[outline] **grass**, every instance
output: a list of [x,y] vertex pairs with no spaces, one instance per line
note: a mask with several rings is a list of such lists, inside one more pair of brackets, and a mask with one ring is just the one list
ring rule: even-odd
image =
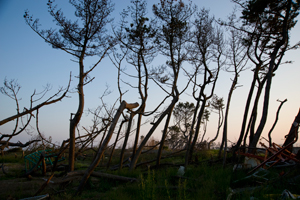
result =
[[[77,188],[80,180],[74,181],[64,188],[62,192],[57,192],[63,189],[54,185],[47,187],[42,194],[49,193],[52,199],[117,199],[144,200],[163,199],[188,200],[197,199],[222,200],[227,198],[231,191],[242,187],[251,187],[259,185],[262,187],[252,191],[247,190],[243,192],[232,194],[231,200],[244,199],[250,199],[250,197],[254,197],[258,199],[271,199],[271,195],[266,194],[281,194],[285,188],[295,194],[299,191],[300,180],[295,178],[293,186],[290,183],[290,179],[300,175],[300,169],[284,169],[284,175],[281,177],[282,171],[272,168],[264,178],[269,180],[253,178],[243,179],[248,176],[246,170],[231,171],[233,166],[229,165],[224,169],[221,164],[208,164],[211,162],[201,162],[216,157],[218,151],[212,150],[208,151],[199,151],[195,153],[199,162],[198,165],[189,165],[184,174],[181,178],[177,174],[179,168],[179,164],[184,162],[184,152],[182,152],[175,157],[168,158],[161,161],[163,163],[173,163],[177,166],[162,166],[154,170],[146,166],[140,167],[133,171],[129,171],[128,168],[114,171],[106,171],[106,162],[100,163],[96,170],[121,176],[138,178],[140,182],[125,182],[103,178],[97,178],[91,177],[87,182],[86,187],[81,196],[72,197]],[[32,196],[44,181],[38,180],[41,175],[38,173],[36,179],[29,181],[24,178],[22,179],[16,178],[24,168],[24,160],[21,156],[22,152],[17,152],[17,158],[15,158],[15,152],[11,152],[0,159],[8,165],[18,165],[22,168],[8,171],[16,176],[0,176],[0,182],[7,185],[9,181],[14,189],[12,194],[8,190],[3,197],[11,194],[18,198],[23,198]],[[84,170],[88,167],[92,160],[91,154],[85,159],[76,160],[75,170]],[[141,156],[140,161],[152,160],[156,158],[156,153]],[[111,165],[118,163],[119,153],[117,150]],[[169,153],[169,150],[163,153]]]

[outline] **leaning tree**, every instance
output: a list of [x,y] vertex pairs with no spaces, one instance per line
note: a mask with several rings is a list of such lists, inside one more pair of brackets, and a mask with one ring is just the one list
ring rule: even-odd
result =
[[[254,132],[256,117],[257,104],[255,103],[250,120],[251,120],[252,134],[250,134],[251,140],[249,146],[250,147],[249,151],[251,152],[256,146],[267,120],[269,101],[272,80],[275,72],[279,66],[285,53],[289,48],[289,31],[294,27],[296,23],[295,19],[298,15],[299,7],[299,2],[290,0],[263,1],[259,0],[244,1],[240,0],[234,0],[235,3],[239,4],[242,8],[243,28],[240,28],[248,34],[244,39],[244,44],[248,47],[249,57],[252,62],[256,65],[254,72],[255,76],[249,93],[240,137],[236,146],[238,148],[242,140],[244,137],[247,114],[249,107],[251,97],[256,81],[259,85],[255,102],[257,102],[262,91],[264,84],[265,84],[262,115],[257,129]],[[260,72],[262,75],[260,80],[258,77]]]

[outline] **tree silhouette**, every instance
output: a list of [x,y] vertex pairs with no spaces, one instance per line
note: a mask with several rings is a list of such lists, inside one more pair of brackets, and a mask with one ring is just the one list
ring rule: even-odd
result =
[[[59,30],[53,28],[42,30],[39,29],[40,25],[38,19],[33,20],[33,17],[29,15],[28,11],[25,12],[24,17],[26,22],[37,34],[54,48],[56,49],[60,49],[75,57],[79,67],[79,75],[78,77],[79,81],[77,87],[79,101],[78,108],[75,114],[71,113],[70,124],[70,130],[69,135],[70,139],[69,160],[69,171],[74,171],[75,145],[75,131],[77,126],[80,121],[84,107],[84,92],[83,87],[94,79],[90,79],[88,75],[102,60],[106,55],[108,51],[113,45],[112,38],[106,34],[106,25],[112,21],[109,16],[113,10],[113,4],[108,0],[70,0],[70,4],[75,7],[75,16],[77,20],[73,21],[65,17],[61,9],[57,10],[57,6],[53,5],[54,1],[49,0],[47,4],[49,13],[53,18]],[[85,69],[84,61],[85,57],[96,56],[96,55],[100,57],[98,61],[88,70]]]

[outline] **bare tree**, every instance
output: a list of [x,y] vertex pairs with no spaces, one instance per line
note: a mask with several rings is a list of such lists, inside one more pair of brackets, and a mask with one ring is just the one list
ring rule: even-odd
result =
[[[25,131],[31,122],[32,118],[36,118],[36,127],[38,131],[38,112],[42,107],[56,103],[60,101],[66,97],[70,86],[71,78],[70,76],[69,85],[65,88],[60,88],[57,93],[51,96],[47,99],[40,103],[39,103],[47,93],[48,93],[50,89],[50,85],[47,85],[43,91],[39,93],[39,92],[34,91],[30,98],[30,102],[28,108],[24,107],[23,111],[21,111],[19,100],[18,93],[21,87],[14,79],[9,82],[6,78],[4,81],[4,86],[0,88],[0,92],[4,95],[14,100],[16,105],[17,114],[4,119],[0,121],[0,126],[12,121],[15,120],[15,125],[12,133],[8,134],[1,134],[0,141],[1,144],[0,149],[3,151],[5,147],[12,146],[16,146],[25,147],[33,143],[41,140],[42,139],[37,139],[30,141],[25,144],[21,143],[22,142],[16,143],[11,143],[10,140],[14,137]],[[34,115],[34,111],[36,114]],[[37,105],[34,104],[38,103]]]
[[[180,93],[177,87],[178,79],[182,63],[186,58],[186,54],[184,50],[184,45],[188,38],[188,23],[189,17],[194,13],[191,4],[184,5],[182,2],[177,2],[173,1],[161,1],[161,4],[155,5],[153,7],[153,12],[156,17],[157,23],[156,43],[161,54],[167,58],[167,61],[165,65],[157,69],[158,71],[152,75],[152,80],[163,90],[167,93],[167,96],[152,113],[156,112],[160,106],[164,103],[167,98],[171,97],[172,99],[169,105],[157,116],[157,120],[151,124],[153,125],[144,138],[131,161],[130,170],[133,170],[140,155],[143,148],[151,136],[163,119],[167,116],[161,141],[157,160],[157,164],[159,164],[162,150],[172,112],[174,107],[178,100]],[[170,70],[168,75],[161,73],[162,69]],[[167,91],[162,85],[169,87],[171,91]]]
[[[192,73],[194,75],[193,88],[193,96],[196,101],[196,105],[192,123],[191,126],[191,130],[185,158],[185,166],[187,166],[192,157],[194,148],[198,139],[201,124],[203,115],[209,99],[213,96],[216,83],[219,73],[220,69],[224,63],[223,57],[224,53],[223,50],[224,46],[223,35],[221,29],[213,26],[214,19],[209,16],[209,10],[202,9],[197,13],[196,18],[194,23],[195,27],[193,42],[192,46],[189,49],[190,53],[190,57],[191,63],[196,67]],[[203,76],[201,85],[198,81],[199,76]],[[207,86],[211,86],[208,92],[206,93]],[[216,62],[216,67],[210,62]],[[195,133],[192,132],[195,130]]]
[[[60,8],[58,11],[53,4],[53,1],[49,0],[47,4],[49,13],[53,18],[59,30],[54,29],[40,30],[39,28],[40,24],[38,19],[34,20],[32,16],[30,16],[28,11],[25,12],[24,17],[26,22],[37,34],[54,48],[56,49],[60,49],[75,57],[79,66],[79,75],[78,77],[79,81],[77,87],[79,102],[77,111],[75,114],[71,113],[70,122],[70,135],[69,164],[69,171],[74,171],[75,145],[75,130],[81,118],[84,108],[84,92],[83,87],[95,78],[89,78],[89,74],[102,60],[113,45],[112,38],[106,34],[106,25],[113,21],[109,17],[113,9],[113,5],[110,0],[70,0],[70,4],[75,7],[75,15],[80,21],[72,21],[67,19],[63,14]],[[84,60],[87,57],[94,56],[96,55],[100,57],[98,61],[89,69],[85,71]]]

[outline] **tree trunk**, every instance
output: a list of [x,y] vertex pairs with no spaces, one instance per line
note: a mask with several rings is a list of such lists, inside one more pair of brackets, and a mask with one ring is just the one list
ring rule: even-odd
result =
[[131,113],[130,116],[128,124],[127,131],[126,131],[124,140],[123,145],[120,156],[120,162],[119,160],[120,164],[119,169],[122,169],[123,161],[126,148],[130,132],[132,124],[132,122],[134,115],[135,114]]
[[223,110],[219,110],[219,114],[218,127],[216,135],[213,139],[209,141],[208,146],[209,151],[210,149],[210,147],[213,142],[217,139],[220,131],[220,129],[223,123]]
[[70,123],[69,137],[70,137],[69,156],[69,172],[74,171],[75,157],[75,142],[76,134],[75,136],[76,128],[77,126],[80,121],[84,108],[84,97],[83,88],[85,75],[84,72],[83,58],[80,58],[80,62],[79,63],[80,67],[79,82],[77,87],[79,99],[79,103],[77,111],[73,118],[72,117],[73,114],[71,114]]
[[[223,140],[225,145],[224,149],[223,162],[223,167],[225,167],[227,152],[227,131],[228,121],[228,117],[230,105],[232,95],[237,83],[238,78],[238,74],[236,73],[233,81],[229,92],[228,97],[226,108],[224,120],[223,133]],[[221,147],[220,149],[220,153],[222,151]]]
[[189,152],[187,158],[188,158],[188,162],[192,160],[193,152],[194,149],[198,138],[200,128],[201,124],[201,122],[205,108],[206,104],[206,100],[207,100],[204,96],[204,101],[203,99],[202,104],[200,110],[198,114],[196,127],[194,137],[190,147]]
[[245,131],[247,120],[249,110],[251,101],[253,94],[258,73],[259,69],[259,66],[256,66],[251,85],[248,95],[243,118],[241,130],[239,137],[239,138],[236,145],[235,144],[233,156],[235,156],[235,153],[239,148],[240,147],[244,137],[245,133]]
[[168,114],[165,124],[161,140],[157,156],[156,166],[159,166],[160,164],[160,162],[162,154],[164,143],[165,140],[167,136],[169,124],[173,109],[174,109],[174,105],[173,108],[171,108]]
[[[298,139],[298,131],[300,120],[300,108],[296,117],[290,129],[289,133],[286,137],[286,139],[283,145],[283,147],[288,145],[296,139]],[[289,150],[292,152],[292,147],[293,149],[292,145]]]
[[140,135],[140,129],[142,118],[142,114],[144,112],[144,108],[141,114],[140,112],[138,115],[138,117],[137,128],[135,137],[134,146],[132,152],[133,150],[132,154],[132,158],[133,158],[136,152]]
[[194,113],[193,118],[193,119],[190,130],[188,142],[186,148],[185,163],[185,167],[186,169],[189,162],[189,157],[191,145],[192,139],[192,137],[194,133],[194,127],[196,122],[197,114],[200,104],[200,101],[197,101],[197,102]]
[[137,161],[140,155],[143,148],[146,144],[147,142],[154,132],[163,119],[169,112],[174,106],[177,102],[179,97],[175,96],[172,101],[171,103],[165,111],[164,111],[153,125],[147,134],[137,150],[135,155],[132,159],[130,166],[130,171],[131,171],[136,168],[135,167],[137,163]]
[[109,167],[110,163],[112,159],[112,157],[114,153],[115,148],[118,141],[119,136],[123,125],[126,121],[127,120],[124,120],[122,121],[117,134],[114,144],[112,148],[112,149],[109,160],[107,164],[107,170]]

